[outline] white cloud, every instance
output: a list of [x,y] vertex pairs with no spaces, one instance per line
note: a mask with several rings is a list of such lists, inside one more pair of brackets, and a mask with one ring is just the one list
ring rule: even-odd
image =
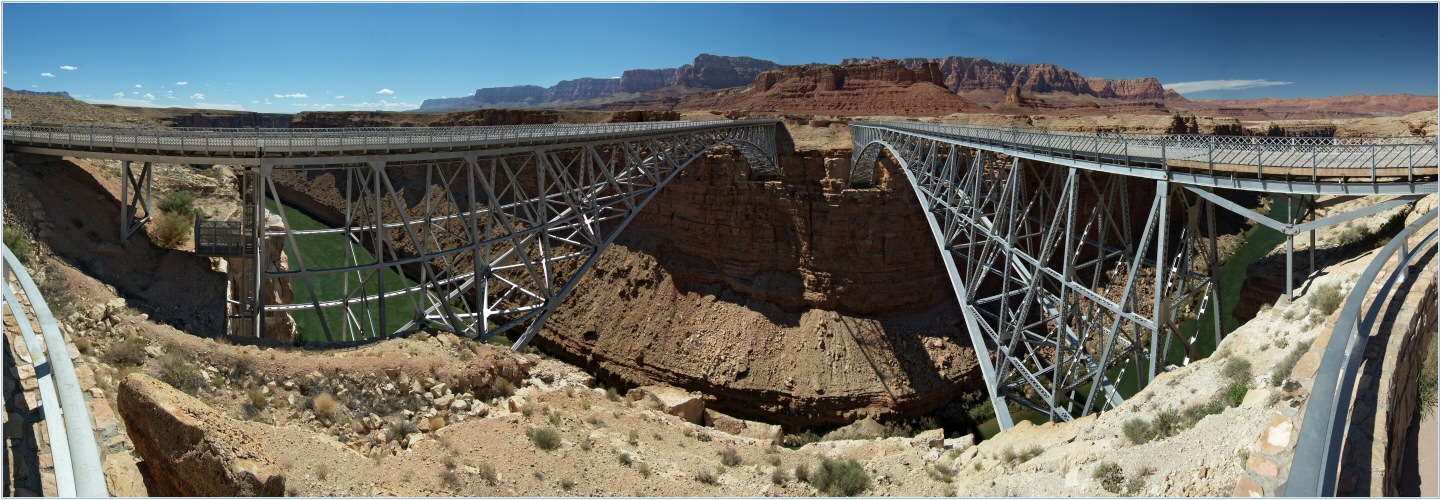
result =
[[133,86],[135,87],[133,88],[143,88],[143,86],[139,84],[137,84]]
[[261,102],[257,100],[251,100],[253,101],[249,101],[253,104],[258,104]]
[[151,93],[147,93],[142,96],[142,97],[147,100],[154,100],[155,96]]
[[1208,91],[1225,90],[1235,90],[1284,85],[1288,85],[1295,82],[1279,81],[1272,81],[1261,79],[1251,80],[1211,80],[1162,84],[1164,88],[1183,94]]
[[206,96],[202,93],[196,93],[189,97],[193,100],[204,100]]
[[60,66],[60,69],[69,71],[73,71],[79,68],[75,67],[77,66],[72,66],[66,65],[64,66]]
[[311,109],[327,109],[334,108],[336,105],[332,103],[319,104],[301,103],[292,103],[292,107]]
[[187,81],[178,81],[174,84],[181,86],[188,85],[189,82]]
[[376,92],[378,94],[384,94],[388,95],[393,94],[395,92],[387,88],[384,88]]
[[343,99],[346,97],[342,95],[337,95],[339,96],[335,96],[335,99]]
[[40,74],[40,76],[45,77],[55,77],[55,75],[49,72],[44,72]]
[[113,99],[97,99],[85,101],[94,104],[108,104],[122,106],[145,107],[155,107],[157,103],[147,100],[124,97],[122,92]]
[[345,106],[352,109],[365,110],[378,110],[395,111],[415,109],[419,107],[419,103],[394,102],[383,100],[373,102],[347,103]]
[[291,94],[284,94],[286,95],[278,94],[274,94],[274,98],[308,98],[308,95],[304,93],[293,93]]
[[118,92],[114,94],[113,95],[114,98],[120,99],[125,97],[125,93],[123,92]]

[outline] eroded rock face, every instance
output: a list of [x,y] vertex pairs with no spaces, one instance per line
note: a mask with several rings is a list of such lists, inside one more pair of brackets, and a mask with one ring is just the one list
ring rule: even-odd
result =
[[[953,92],[973,90],[1008,90],[1014,86],[1029,94],[1058,92],[1128,100],[1164,100],[1169,96],[1156,78],[1117,80],[1101,78],[1089,78],[1052,64],[1019,65],[992,61],[982,58],[952,56],[945,58],[907,58],[894,61],[910,69],[920,69],[929,64],[936,64],[944,78],[944,85]],[[883,60],[876,58],[863,59],[853,58],[843,60],[842,65],[872,64]]]
[[546,90],[544,101],[573,101],[595,99],[613,95],[620,90],[620,79],[608,78],[591,78],[587,77],[571,80],[564,80]]
[[[287,343],[293,342],[297,331],[297,325],[289,313],[282,311],[270,311],[265,314],[263,330],[260,334],[261,338]],[[289,271],[289,258],[284,252],[285,237],[281,236],[267,236],[265,247],[265,264],[269,272]],[[261,299],[266,305],[287,304],[294,302],[295,294],[289,278],[285,277],[270,278]],[[228,268],[237,272],[228,273],[228,279],[231,297],[238,300],[252,292],[243,277],[255,271],[242,269],[246,262],[238,258],[226,258]],[[231,321],[226,323],[230,335],[250,337],[255,333],[239,330],[250,326],[249,322]],[[266,231],[283,231],[284,227],[279,216],[270,213],[267,217]],[[231,314],[241,314],[240,305],[229,305]]]
[[761,73],[782,68],[779,64],[769,61],[747,57],[718,56],[709,54],[701,54],[690,64],[684,65],[677,69],[674,83],[692,88],[717,89],[744,86],[749,84]]
[[282,496],[285,491],[285,478],[278,465],[263,453],[259,442],[214,409],[156,379],[138,373],[128,376],[120,386],[117,404],[140,460],[140,467],[152,496],[222,497],[245,496]]
[[487,104],[532,102],[536,103],[544,101],[546,88],[533,85],[522,85],[518,86],[490,88],[482,88],[477,90],[473,97],[476,101]]
[[957,112],[985,110],[946,89],[939,69],[934,63],[911,69],[890,60],[872,64],[843,66],[829,65],[792,66],[759,74],[748,88],[696,94],[684,97],[676,107],[680,109],[717,109],[784,110],[797,113],[846,114],[944,115]]

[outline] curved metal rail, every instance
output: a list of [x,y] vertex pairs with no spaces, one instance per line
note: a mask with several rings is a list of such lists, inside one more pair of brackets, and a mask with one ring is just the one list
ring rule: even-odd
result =
[[[904,122],[856,122],[857,148],[853,153],[853,170],[868,164],[863,156],[879,153],[865,146],[880,138],[878,132],[889,131],[919,135],[1059,165],[1200,186],[1280,193],[1315,194],[1406,194],[1435,192],[1438,160],[1437,137],[1318,138],[1259,137],[1106,133],[1093,134],[1026,129]],[[870,181],[871,171],[852,170],[852,183]]]
[[24,338],[39,380],[40,400],[46,419],[56,477],[57,495],[63,497],[109,497],[98,447],[87,405],[64,339],[53,316],[34,282],[9,248],[3,247],[4,266],[19,283],[39,323],[46,348],[42,351],[31,324],[6,279],[3,284],[4,301]]
[[[1406,279],[1408,265],[1427,252],[1417,250],[1435,244],[1438,232],[1434,229],[1418,244],[1408,249],[1407,241],[1411,235],[1437,218],[1437,209],[1433,209],[1398,234],[1377,255],[1359,278],[1344,304],[1323,355],[1299,433],[1290,474],[1283,488],[1286,496],[1299,497],[1335,496],[1340,458],[1357,375],[1371,333],[1382,305],[1394,290],[1397,283]],[[1373,295],[1369,287],[1375,282],[1384,266],[1399,250],[1399,261],[1386,280],[1381,293]],[[1362,308],[1368,299],[1373,301],[1371,306],[1362,317]]]

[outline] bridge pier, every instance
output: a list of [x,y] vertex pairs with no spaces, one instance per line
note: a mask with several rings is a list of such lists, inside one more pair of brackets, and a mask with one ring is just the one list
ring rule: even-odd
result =
[[[152,218],[153,166],[151,162],[147,161],[143,163],[143,167],[138,174],[133,171],[130,160],[121,160],[122,175],[121,182],[122,191],[121,196],[121,209],[120,244],[126,245],[130,236]],[[136,214],[141,208],[145,215],[138,220],[135,219]]]

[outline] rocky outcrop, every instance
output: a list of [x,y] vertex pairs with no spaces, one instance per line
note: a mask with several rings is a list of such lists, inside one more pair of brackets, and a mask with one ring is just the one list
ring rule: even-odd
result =
[[612,78],[586,78],[567,80],[559,82],[545,91],[544,102],[565,101],[580,101],[608,97],[617,93],[620,88],[620,79]]
[[426,123],[436,118],[433,114],[365,111],[349,111],[347,112],[303,112],[293,116],[289,125],[293,128],[325,128],[418,126]]
[[171,126],[178,127],[226,128],[289,128],[293,115],[277,113],[229,112],[206,111],[175,116],[164,120]]
[[619,92],[638,93],[659,89],[674,84],[677,68],[668,68],[664,69],[644,69],[626,70],[622,75],[619,85]]
[[520,86],[485,88],[478,89],[472,98],[475,102],[483,104],[521,103],[533,104],[544,102],[547,90],[546,88],[533,85],[518,85]]
[[672,111],[633,110],[629,111],[618,111],[614,113],[608,121],[612,123],[633,122],[664,121],[673,121],[680,120],[680,116],[678,112]]
[[67,99],[73,99],[73,97],[65,91],[56,91],[50,92],[25,90],[21,89],[12,89],[8,87],[4,87],[2,91],[6,94],[31,95],[59,97]]
[[748,88],[691,95],[682,98],[676,108],[681,109],[728,109],[765,110],[815,114],[888,115],[941,115],[966,111],[981,111],[985,110],[948,91],[942,84],[942,74],[935,64],[923,65],[917,69],[910,69],[896,62],[882,62],[873,64],[843,66],[829,65],[793,66],[760,74]]
[[121,383],[117,401],[119,412],[141,461],[139,465],[151,494],[155,496],[217,497],[256,496],[278,497],[285,493],[285,478],[279,466],[264,453],[260,442],[241,428],[230,418],[188,395],[144,374],[135,373],[129,376]]
[[719,89],[744,86],[750,84],[760,73],[780,69],[782,66],[773,62],[747,57],[735,57],[701,54],[690,64],[684,65],[676,70],[674,84],[691,88],[708,89]]
[[1352,116],[1397,116],[1423,111],[1436,110],[1438,106],[1438,98],[1434,95],[1425,96],[1409,94],[1379,95],[1358,94],[1346,96],[1315,98],[1299,98],[1285,99],[1269,98],[1245,100],[1199,100],[1190,102],[1196,109],[1217,110],[1217,114],[1222,110],[1260,109],[1268,113],[1292,113],[1296,115],[1289,118],[1310,118],[1298,115],[1303,112],[1318,113],[1346,113]]
[[548,110],[514,109],[484,109],[480,110],[452,113],[448,114],[429,123],[428,126],[482,126],[505,125],[545,124],[554,124],[560,120],[559,112]]
[[[937,64],[944,77],[944,85],[953,92],[976,90],[995,90],[1006,91],[1013,87],[1019,87],[1021,91],[1031,94],[1064,93],[1128,100],[1164,100],[1168,95],[1156,78],[1117,80],[1086,77],[1052,64],[1019,65],[992,61],[982,58],[952,56],[944,58],[908,58],[894,61],[908,68],[918,69],[927,64]],[[878,63],[885,60],[873,57],[868,59],[849,58],[842,61],[843,66]]]
[[[261,338],[284,344],[291,344],[296,337],[297,326],[294,320],[286,311],[269,311],[265,315]],[[261,299],[266,305],[287,304],[294,302],[295,294],[288,277],[278,277],[270,279],[265,289],[266,293]],[[288,256],[284,253],[285,241],[284,236],[267,236],[265,247],[266,252],[265,263],[269,272],[288,271]],[[241,272],[227,274],[231,297],[236,298],[242,297],[252,292],[246,281],[246,274]],[[254,333],[245,329],[253,327],[252,323],[241,321],[227,321],[228,335],[240,337],[253,336]],[[274,214],[267,214],[266,232],[279,232],[285,229],[279,216]],[[238,258],[225,258],[228,269],[240,269],[246,264],[245,260]],[[228,305],[229,313],[235,315],[245,315],[239,304]]]

